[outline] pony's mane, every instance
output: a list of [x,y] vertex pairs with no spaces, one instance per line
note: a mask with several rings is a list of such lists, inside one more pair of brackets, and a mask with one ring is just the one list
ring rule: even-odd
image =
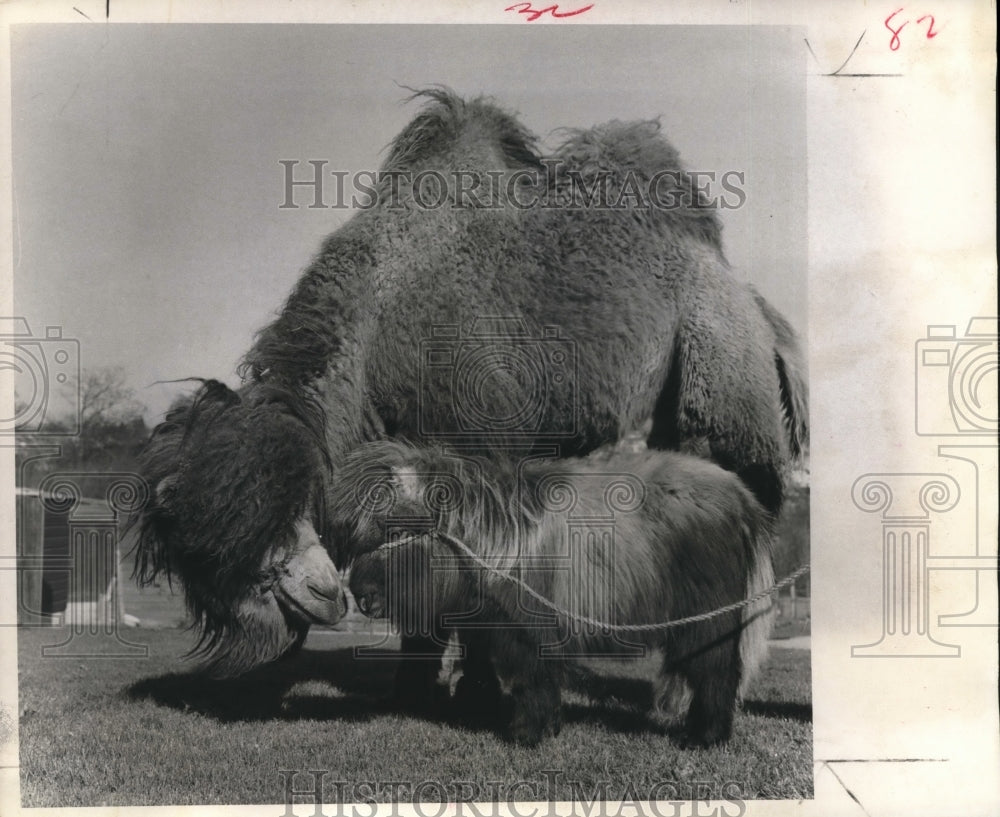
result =
[[645,120],[626,122],[613,120],[589,129],[559,129],[566,139],[553,151],[551,158],[557,160],[560,172],[548,180],[557,195],[566,189],[565,171],[569,170],[590,186],[602,177],[610,176],[612,190],[619,190],[631,174],[639,182],[645,184],[656,178],[657,195],[662,199],[688,202],[689,206],[665,207],[659,209],[671,223],[680,223],[689,231],[721,252],[722,248],[722,227],[715,210],[681,160],[678,152],[662,134],[659,120]]
[[468,456],[437,446],[417,447],[399,440],[384,440],[360,446],[347,456],[331,494],[331,512],[340,527],[345,549],[337,552],[340,564],[348,564],[365,550],[382,542],[360,542],[357,537],[375,519],[405,527],[408,518],[396,514],[404,494],[415,487],[420,496],[408,498],[419,506],[423,518],[434,523],[439,529],[461,540],[483,557],[499,565],[510,565],[522,547],[535,540],[534,534],[543,513],[537,495],[537,479],[531,467],[518,471],[516,464],[501,457],[488,459]]
[[535,534],[543,512],[537,500],[537,485],[530,468],[519,470],[514,463],[502,458],[494,459],[478,458],[471,462],[448,456],[441,456],[439,465],[443,471],[450,464],[454,467],[453,475],[467,487],[461,503],[449,513],[441,514],[440,528],[466,544],[487,561],[502,569],[509,569],[530,548],[537,538]]

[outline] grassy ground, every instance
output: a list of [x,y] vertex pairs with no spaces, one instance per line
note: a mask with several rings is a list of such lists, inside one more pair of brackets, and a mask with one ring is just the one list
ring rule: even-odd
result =
[[811,620],[808,618],[800,618],[796,619],[786,618],[778,618],[775,622],[772,630],[771,637],[779,640],[801,636],[807,636],[811,634]]
[[[693,785],[707,783],[709,796],[725,799],[809,798],[812,794],[812,742],[809,651],[775,648],[738,717],[730,744],[709,750],[685,750],[648,723],[640,707],[649,701],[652,662],[590,661],[565,696],[562,734],[532,750],[513,746],[494,734],[393,712],[385,703],[396,662],[353,659],[353,647],[372,638],[354,633],[317,633],[298,656],[231,682],[210,682],[196,676],[179,660],[193,640],[184,630],[128,631],[128,639],[150,645],[147,659],[43,658],[40,647],[66,640],[63,630],[29,629],[19,632],[21,802],[27,807],[286,802],[284,778],[278,770],[327,770],[325,800],[337,800],[335,781],[350,781],[341,793],[345,801],[391,800],[391,781],[408,781],[398,792],[399,799],[533,800],[593,798],[596,791],[605,799],[690,799]],[[294,781],[297,789],[314,787],[308,774]]]

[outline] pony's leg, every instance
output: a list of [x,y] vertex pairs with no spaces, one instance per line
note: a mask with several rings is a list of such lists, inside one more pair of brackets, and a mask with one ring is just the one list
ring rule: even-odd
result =
[[407,710],[426,711],[432,708],[437,700],[437,681],[447,640],[436,636],[402,635],[401,640],[400,663],[396,674],[393,699],[396,705]]
[[561,689],[564,672],[563,662],[557,658],[539,656],[540,644],[525,644],[521,651],[521,659],[512,679],[511,696],[512,711],[509,729],[510,738],[521,745],[536,746],[545,736],[558,734],[561,728]]
[[701,650],[684,661],[681,669],[692,690],[692,696],[685,723],[686,743],[695,746],[707,746],[726,741],[730,737],[739,688],[741,669],[738,638],[730,637]]
[[653,702],[654,706],[652,716],[655,722],[664,729],[682,725],[689,710],[693,695],[683,674],[672,670],[665,659],[665,667],[654,683]]
[[458,681],[455,690],[453,705],[460,717],[481,721],[494,718],[499,710],[502,694],[499,680],[492,661],[492,633],[488,630],[467,630],[460,632],[459,639],[464,651],[462,666],[462,675]]

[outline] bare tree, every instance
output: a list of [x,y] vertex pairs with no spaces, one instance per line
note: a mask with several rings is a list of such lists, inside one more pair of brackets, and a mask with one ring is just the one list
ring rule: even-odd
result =
[[145,407],[137,398],[134,389],[128,385],[123,367],[117,366],[95,368],[85,371],[81,376],[79,393],[80,423],[81,429],[127,425],[142,417]]
[[[68,416],[64,413],[46,421],[44,429],[17,432],[16,439],[18,463],[32,463],[25,472],[19,464],[16,471],[18,482],[22,487],[35,487],[46,474],[57,472],[85,472],[94,474],[135,471],[137,454],[148,438],[149,430],[144,419],[145,407],[129,384],[124,369],[115,365],[84,370],[78,382],[67,384],[79,389],[79,402],[74,401],[74,415]],[[96,478],[92,485],[86,477],[78,477],[78,488],[83,496],[100,496],[105,484]],[[23,412],[24,400],[15,404]]]

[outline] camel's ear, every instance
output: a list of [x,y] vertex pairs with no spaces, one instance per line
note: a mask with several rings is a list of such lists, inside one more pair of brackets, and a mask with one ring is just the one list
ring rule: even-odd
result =
[[161,507],[169,507],[169,498],[178,479],[178,475],[174,474],[162,479],[155,487],[154,492],[154,496],[156,504]]

